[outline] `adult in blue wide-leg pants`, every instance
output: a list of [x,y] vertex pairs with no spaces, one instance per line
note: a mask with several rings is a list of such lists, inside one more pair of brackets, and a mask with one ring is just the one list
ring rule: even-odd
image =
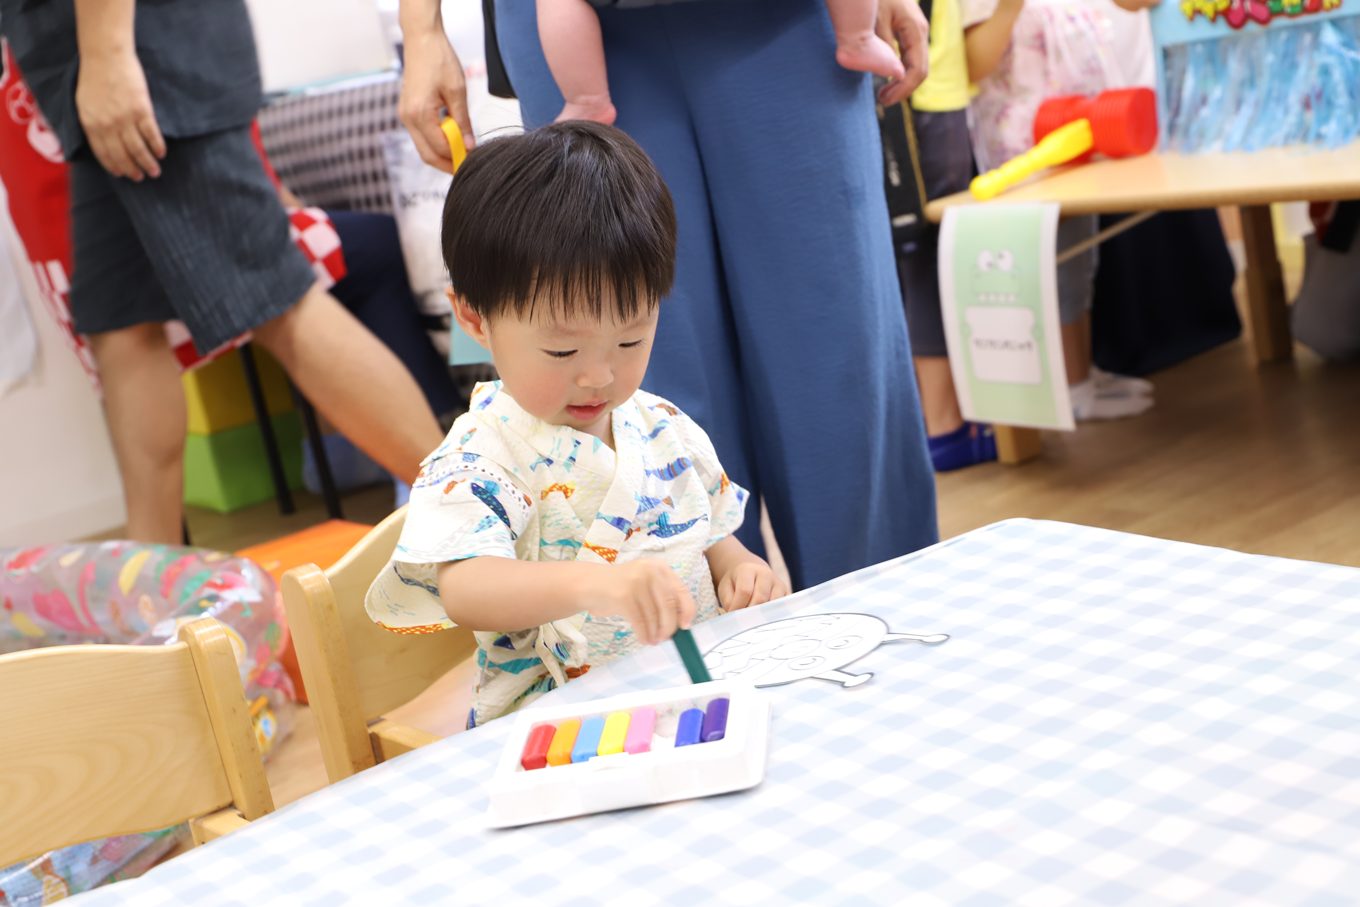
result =
[[[654,158],[675,199],[679,229],[676,285],[663,307],[646,389],[673,400],[709,433],[730,477],[764,501],[796,589],[921,548],[938,540],[934,491],[891,246],[871,80],[835,64],[833,34],[823,0],[708,0],[601,12],[610,86],[620,126]],[[496,0],[499,45],[528,127],[550,123],[563,105],[539,46],[533,0]],[[761,551],[754,506],[740,535],[749,547]]]

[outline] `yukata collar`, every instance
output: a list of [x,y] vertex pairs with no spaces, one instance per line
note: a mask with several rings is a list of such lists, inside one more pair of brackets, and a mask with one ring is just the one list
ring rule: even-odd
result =
[[[607,477],[612,474],[616,457],[605,455],[609,468],[600,462],[599,454],[607,447],[602,440],[568,426],[551,424],[528,413],[505,390],[500,380],[476,384],[470,398],[469,411],[487,420],[499,420],[506,429],[519,437],[532,448],[539,458],[550,466],[560,458],[570,458],[575,467],[587,469]],[[639,431],[641,413],[635,396],[617,407],[611,414],[616,452],[621,445],[630,443]]]

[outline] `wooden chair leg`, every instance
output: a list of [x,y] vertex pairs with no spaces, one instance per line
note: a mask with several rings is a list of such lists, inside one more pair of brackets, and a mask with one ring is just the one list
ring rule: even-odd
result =
[[382,719],[370,727],[370,734],[375,756],[378,762],[387,761],[405,753],[436,742],[439,738],[427,732],[387,719]]
[[198,846],[250,824],[236,809],[228,808],[190,821],[189,825],[194,847]]
[[994,425],[997,447],[998,459],[1001,463],[1009,465],[1018,465],[1038,457],[1042,452],[1042,437],[1038,429],[999,425]]

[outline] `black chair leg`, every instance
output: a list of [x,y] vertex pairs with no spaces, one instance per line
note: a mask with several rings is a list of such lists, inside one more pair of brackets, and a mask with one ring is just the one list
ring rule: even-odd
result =
[[330,519],[343,519],[339,494],[331,470],[315,409],[301,394],[294,389],[295,399],[304,420],[305,429],[316,464],[324,502]]
[[251,344],[247,343],[238,348],[247,385],[264,445],[266,457],[280,513],[286,515],[294,513],[296,509],[288,484],[277,440],[267,406]]

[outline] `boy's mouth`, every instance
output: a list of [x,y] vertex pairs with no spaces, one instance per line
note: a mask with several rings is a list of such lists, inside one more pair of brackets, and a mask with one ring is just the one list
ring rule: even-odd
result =
[[606,405],[606,400],[601,402],[584,405],[570,405],[566,407],[568,413],[574,418],[584,421],[592,420],[602,415]]

